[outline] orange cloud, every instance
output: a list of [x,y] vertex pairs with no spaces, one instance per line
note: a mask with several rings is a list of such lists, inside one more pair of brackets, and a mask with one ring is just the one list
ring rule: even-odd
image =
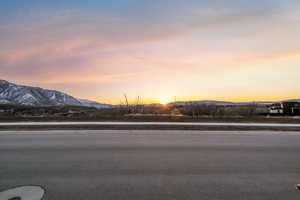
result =
[[[247,70],[253,69],[258,71],[250,73],[260,81],[246,80],[256,88],[261,88],[259,84],[263,79],[257,73],[278,68],[283,72],[282,65],[295,65],[296,61],[295,57],[299,57],[300,41],[297,36],[300,31],[293,20],[279,17],[277,24],[273,25],[277,18],[272,15],[266,17],[264,13],[253,15],[253,13],[223,15],[215,14],[204,19],[198,18],[179,18],[178,22],[163,20],[159,23],[152,21],[146,25],[137,20],[122,19],[109,16],[69,13],[70,14],[50,18],[40,19],[39,23],[28,22],[27,26],[16,23],[12,26],[5,26],[5,30],[14,30],[1,34],[0,41],[3,45],[0,52],[0,76],[9,79],[16,79],[28,82],[33,81],[49,85],[66,84],[75,88],[74,93],[78,96],[91,96],[85,89],[76,89],[79,84],[100,85],[96,87],[107,92],[108,96],[115,98],[125,90],[133,96],[146,94],[148,99],[167,93],[171,96],[182,96],[182,98],[213,98],[219,95],[226,99],[236,95],[244,96],[243,88],[249,87],[242,81],[248,77]],[[289,79],[281,91],[290,87],[294,81]],[[265,18],[263,22],[252,23],[252,19]],[[266,77],[270,82],[276,80],[271,73]],[[248,90],[250,98],[255,92]],[[262,96],[266,91],[259,91]],[[282,58],[287,59],[283,63]],[[14,32],[10,36],[9,32]]]

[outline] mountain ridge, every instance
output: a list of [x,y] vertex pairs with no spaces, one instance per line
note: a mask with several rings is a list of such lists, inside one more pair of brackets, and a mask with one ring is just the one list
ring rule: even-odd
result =
[[78,99],[72,96],[62,92],[54,90],[45,89],[38,87],[28,86],[16,84],[5,80],[0,80],[0,104],[24,105],[33,106],[82,106],[87,107],[106,108],[110,105],[99,103],[94,101]]
[[[0,80],[0,104],[22,105],[33,106],[78,106],[100,108],[110,108],[114,105],[99,103],[99,102],[83,99],[76,98],[66,93],[55,90],[44,89],[40,87],[36,87],[16,84],[5,80]],[[299,102],[300,104],[300,99],[288,99],[290,100],[272,101],[265,101],[243,102],[233,102],[227,101],[207,100],[183,101],[170,102],[168,105],[173,106],[183,106],[192,104],[205,105],[230,106],[234,106],[253,105],[253,104],[260,105],[271,105],[275,103],[286,102]]]
[[275,103],[288,102],[299,102],[300,104],[300,99],[287,99],[289,100],[273,101],[262,101],[244,102],[234,102],[226,101],[208,100],[204,100],[186,101],[178,101],[169,103],[169,105],[174,106],[182,106],[194,104],[195,105],[208,105],[227,106],[232,106],[255,105],[271,105]]

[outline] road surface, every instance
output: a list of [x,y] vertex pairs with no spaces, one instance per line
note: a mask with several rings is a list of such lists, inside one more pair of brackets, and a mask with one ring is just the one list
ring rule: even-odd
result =
[[23,185],[39,185],[46,189],[45,200],[167,200],[281,200],[300,200],[300,193],[294,189],[294,184],[300,183],[300,133],[294,132],[238,132],[160,131],[69,131],[17,132],[9,131],[0,133],[0,191]]
[[216,122],[218,123],[210,122],[0,122],[0,127],[5,127],[26,126],[64,126],[68,125],[77,126],[87,125],[110,126],[150,126],[148,125],[155,126],[219,126],[248,127],[300,127],[300,124],[278,123],[238,123]]

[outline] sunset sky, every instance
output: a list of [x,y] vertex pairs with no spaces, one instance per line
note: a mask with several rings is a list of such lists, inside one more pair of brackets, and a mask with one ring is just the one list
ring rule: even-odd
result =
[[117,104],[122,100],[124,92],[131,100],[140,95],[145,103],[168,101],[173,101],[175,96],[179,100],[200,100],[209,99],[231,101],[275,100],[300,98],[300,0],[127,0],[0,0],[0,78],[16,83],[37,86],[66,92],[76,97]]

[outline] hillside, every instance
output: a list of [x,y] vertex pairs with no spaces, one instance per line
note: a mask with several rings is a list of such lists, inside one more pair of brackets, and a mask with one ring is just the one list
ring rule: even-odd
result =
[[88,107],[105,108],[109,107],[109,105],[87,100],[78,99],[69,95],[65,93],[53,90],[49,90],[41,88],[14,84],[4,80],[0,80],[0,104],[20,105],[35,106],[83,106]]

